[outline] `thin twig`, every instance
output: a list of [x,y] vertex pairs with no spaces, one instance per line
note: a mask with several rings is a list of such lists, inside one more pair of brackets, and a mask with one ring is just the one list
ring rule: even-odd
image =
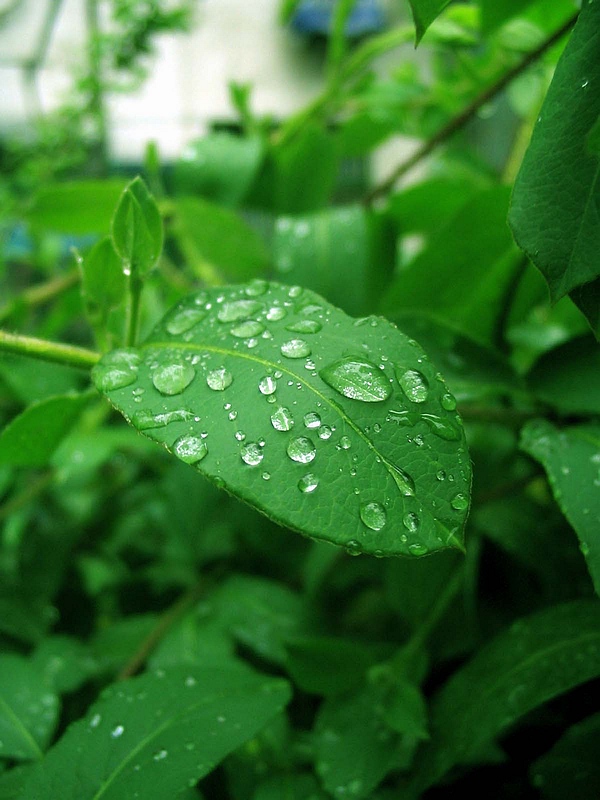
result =
[[0,353],[7,352],[32,357],[81,369],[88,369],[94,366],[101,357],[100,353],[76,346],[64,344],[18,334],[12,334],[0,329]]

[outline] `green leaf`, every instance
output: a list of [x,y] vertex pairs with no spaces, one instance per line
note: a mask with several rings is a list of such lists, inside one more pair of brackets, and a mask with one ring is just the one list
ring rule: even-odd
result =
[[[97,341],[102,349],[109,349],[110,345],[115,346],[118,342],[112,313],[124,306],[126,295],[126,277],[123,271],[121,261],[115,251],[110,238],[106,237],[95,245],[80,263],[81,279],[81,289],[86,315],[94,331]],[[124,320],[119,319],[121,334],[124,327]]]
[[[462,530],[470,503],[470,463],[455,400],[419,346],[381,317],[353,320],[309,290],[259,281],[192,295],[171,311],[138,349],[116,351],[104,357],[92,374],[97,387],[133,425],[215,482],[277,521],[313,537],[342,545],[354,553],[421,555],[449,546],[461,548]],[[452,478],[446,481],[436,479],[440,469]]]
[[517,621],[485,646],[464,666],[457,670],[434,699],[432,708],[431,741],[420,753],[412,788],[419,792],[434,784],[454,765],[467,763],[526,713],[568,690],[600,675],[600,604],[596,601],[581,600],[548,608]]
[[350,314],[366,313],[374,307],[391,276],[395,253],[395,237],[390,227],[381,216],[368,212],[361,206],[349,206],[344,208],[333,208],[309,215],[295,216],[282,216],[277,219],[272,247],[277,277],[283,282],[302,285],[317,292]]
[[569,800],[575,796],[579,800],[596,800],[600,795],[600,763],[598,759],[598,743],[600,735],[600,714],[595,714],[569,728],[548,753],[544,755],[535,762],[530,771],[532,782],[546,800]]
[[418,44],[429,26],[439,15],[450,2],[450,0],[409,0],[416,29],[416,42]]
[[27,215],[29,222],[36,228],[66,234],[108,233],[115,206],[123,189],[123,180],[89,180],[58,183],[40,187],[34,197],[32,206]]
[[329,800],[329,795],[322,791],[313,775],[298,773],[294,773],[268,778],[258,787],[253,796],[252,800]]
[[541,463],[546,471],[555,499],[576,532],[597,593],[600,594],[600,476],[600,426],[596,424],[582,425],[559,430],[546,420],[534,420],[523,428],[521,444],[524,450]]
[[189,195],[198,194],[220,204],[231,206],[238,205],[244,198],[258,173],[263,157],[263,144],[259,137],[246,138],[226,133],[213,133],[187,145],[175,167],[175,188],[180,193]]
[[317,125],[309,124],[304,127],[301,133],[284,145],[280,145],[274,150],[275,175],[275,207],[282,213],[297,214],[313,211],[326,205],[332,193],[339,167],[339,160],[335,138]]
[[600,340],[600,277],[593,281],[583,285],[572,290],[570,294],[571,299],[585,316],[597,340]]
[[584,2],[579,18],[558,64],[530,143],[515,184],[509,218],[516,241],[545,276],[554,302],[575,288],[594,280],[600,273],[600,218],[598,214],[600,199],[600,160],[587,151],[586,140],[600,113],[600,94],[597,90],[600,79],[600,8],[597,3]]
[[112,220],[112,238],[116,252],[124,262],[126,275],[129,271],[142,277],[156,265],[161,252],[163,241],[163,229],[161,216],[155,201],[141,178],[137,176],[123,191]]
[[524,9],[531,5],[534,0],[501,0],[479,0],[481,8],[481,26],[483,34],[488,35],[499,27],[507,20],[517,15]]
[[59,702],[57,697],[43,681],[40,672],[25,659],[16,655],[0,655],[0,757],[23,761],[41,758],[44,750],[48,744],[57,723],[59,710]]
[[55,396],[33,403],[0,432],[0,464],[28,467],[39,467],[47,465],[55,450],[77,420],[90,398],[89,394]]
[[216,669],[193,667],[174,668],[158,671],[110,687],[89,710],[85,718],[73,724],[51,750],[26,784],[21,800],[92,800],[100,797],[104,800],[121,800],[138,796],[151,800],[161,800],[175,796],[207,774],[226,756],[255,734],[284,707],[290,696],[287,683],[279,679],[260,676],[247,669]]
[[38,646],[32,656],[32,663],[39,671],[46,685],[50,687],[59,694],[75,691],[93,675],[96,670],[96,662],[91,657],[85,644],[74,638],[62,635],[45,638]]
[[261,237],[235,212],[198,198],[180,198],[174,202],[175,214],[173,229],[178,243],[191,269],[203,280],[206,276],[206,264],[209,270],[216,271],[231,280],[242,280],[257,276],[265,271],[269,262],[269,254]]
[[528,376],[528,383],[534,393],[553,408],[564,414],[600,414],[600,351],[597,344],[591,336],[582,336],[565,343],[544,354],[536,363]]

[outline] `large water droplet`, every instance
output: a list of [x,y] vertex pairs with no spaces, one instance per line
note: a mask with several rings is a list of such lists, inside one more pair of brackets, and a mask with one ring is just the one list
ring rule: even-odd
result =
[[395,482],[401,493],[405,496],[415,496],[415,484],[413,478],[407,472],[396,465],[389,463],[390,471]]
[[360,506],[359,512],[361,520],[366,526],[372,530],[379,531],[386,525],[386,511],[379,503],[371,502]]
[[262,394],[266,396],[274,394],[277,389],[277,383],[275,379],[271,376],[264,376],[260,381],[258,385],[259,390]]
[[466,510],[469,503],[468,499],[465,494],[461,493],[457,493],[451,501],[451,506],[454,510],[461,511]]
[[94,379],[96,384],[102,391],[109,392],[131,385],[137,378],[137,373],[140,362],[140,356],[133,350],[124,348],[113,352],[103,358],[101,362],[94,367]]
[[201,321],[206,316],[206,312],[199,308],[186,308],[176,312],[169,320],[166,324],[166,328],[167,332],[173,335],[179,335],[190,330]]
[[189,363],[181,361],[158,366],[153,372],[151,377],[154,386],[161,394],[170,396],[182,393],[195,377],[195,372],[193,367]]
[[332,436],[333,430],[330,426],[322,425],[318,431],[318,435],[320,439],[324,440],[328,440]]
[[421,415],[434,434],[443,439],[449,441],[456,441],[460,439],[460,434],[456,427],[451,422],[436,415],[424,413]]
[[441,404],[443,409],[449,411],[454,411],[457,405],[455,397],[450,393],[445,393],[441,399]]
[[239,300],[224,303],[219,309],[217,316],[218,320],[225,323],[245,320],[260,311],[264,307],[261,302],[254,300]]
[[295,424],[291,411],[285,407],[278,407],[271,416],[271,423],[276,430],[283,431],[289,431]]
[[304,417],[304,424],[307,428],[311,429],[315,429],[321,427],[321,419],[320,415],[316,412],[308,412]]
[[308,473],[299,480],[298,485],[299,490],[303,493],[310,493],[314,492],[317,487],[319,483],[319,479],[316,475],[312,473]]
[[230,334],[237,338],[248,338],[255,337],[261,334],[265,329],[263,324],[254,320],[246,320],[231,328]]
[[205,442],[199,437],[192,435],[185,435],[176,440],[173,446],[174,453],[183,461],[189,464],[193,464],[197,463],[205,457],[208,452],[208,448]]
[[157,413],[147,410],[141,410],[135,413],[132,419],[133,425],[139,430],[145,430],[163,427],[175,422],[187,421],[195,418],[194,412],[186,409],[178,409],[169,412]]
[[217,391],[223,391],[231,385],[233,381],[233,376],[224,366],[207,373],[206,380],[208,387]]
[[287,454],[293,461],[304,464],[312,462],[316,455],[316,448],[312,441],[307,437],[297,437],[290,440],[287,449]]
[[286,330],[299,333],[312,334],[318,333],[322,329],[322,325],[318,321],[310,319],[303,319],[286,326]]
[[391,387],[383,372],[371,363],[351,357],[346,357],[335,362],[320,370],[319,374],[323,381],[345,397],[366,402],[379,402],[387,400],[391,394]]
[[258,443],[251,442],[251,443],[244,444],[240,450],[240,455],[245,464],[251,466],[255,466],[261,463],[264,457],[263,451]]
[[429,385],[427,380],[421,372],[412,369],[403,371],[396,369],[397,378],[400,385],[407,398],[412,402],[417,403],[425,402],[427,398]]
[[292,359],[303,358],[309,356],[311,353],[311,348],[303,339],[292,339],[282,344],[280,349],[282,354],[286,357]]
[[418,516],[415,512],[410,512],[405,514],[403,518],[403,523],[405,527],[409,532],[414,533],[417,531],[420,525],[420,521]]

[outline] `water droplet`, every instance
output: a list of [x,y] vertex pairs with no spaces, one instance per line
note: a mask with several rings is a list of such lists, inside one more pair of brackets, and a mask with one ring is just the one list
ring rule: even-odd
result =
[[125,729],[123,725],[117,725],[111,732],[111,737],[114,738],[118,738],[123,734]]
[[287,449],[287,453],[290,459],[296,462],[305,464],[313,461],[316,455],[316,449],[312,441],[307,437],[297,437],[290,440]]
[[263,324],[254,320],[246,320],[230,329],[230,333],[235,337],[244,339],[248,338],[255,337],[262,333],[265,329]]
[[343,435],[340,439],[338,447],[341,449],[345,450],[349,450],[351,447],[351,441],[348,436]]
[[264,457],[264,453],[258,443],[251,442],[253,443],[248,443],[242,446],[240,450],[240,455],[245,464],[251,466],[255,466],[261,463]]
[[112,352],[103,358],[101,362],[94,367],[94,379],[96,384],[102,391],[109,392],[131,385],[137,378],[137,372],[141,358],[134,350],[124,348]]
[[386,511],[379,503],[371,502],[366,504],[361,505],[359,510],[360,518],[365,525],[372,530],[379,531],[386,525]]
[[358,360],[352,357],[346,357],[327,366],[320,371],[319,375],[325,383],[345,397],[366,402],[379,402],[387,400],[391,393],[390,383],[378,368],[369,362]]
[[268,282],[263,279],[255,279],[246,286],[245,291],[246,295],[251,297],[262,296],[267,291],[268,287]]
[[406,513],[403,518],[403,523],[405,527],[409,532],[414,533],[418,530],[420,523],[419,518],[417,514],[413,512]]
[[311,353],[311,348],[303,339],[291,339],[281,345],[281,353],[286,357],[292,359],[303,358],[309,356]]
[[405,496],[415,496],[416,490],[413,478],[407,472],[396,465],[392,464],[389,464],[391,474],[400,492]]
[[259,390],[262,394],[266,396],[271,395],[277,390],[277,384],[275,379],[271,376],[264,376],[260,381],[258,385]]
[[331,427],[326,425],[322,425],[318,431],[318,435],[320,439],[324,440],[328,440],[332,435],[333,431]]
[[195,377],[195,370],[189,363],[181,361],[158,366],[153,372],[151,377],[153,385],[161,394],[170,396],[182,393]]
[[322,329],[322,325],[318,321],[311,319],[303,319],[286,326],[286,330],[299,333],[312,334],[318,333]]
[[195,415],[190,411],[186,409],[178,409],[173,411],[156,414],[148,410],[142,410],[135,413],[132,419],[133,425],[139,430],[145,430],[164,427],[174,422],[180,422],[195,419]]
[[238,413],[236,410],[233,410],[228,413],[228,418],[230,421],[234,421],[237,419]]
[[154,761],[158,761],[162,760],[166,758],[168,754],[167,750],[164,750],[164,749],[154,754],[153,759]]
[[254,300],[238,300],[224,303],[218,310],[217,317],[220,322],[226,323],[235,322],[247,319],[261,310],[264,306],[261,302]]
[[311,429],[315,429],[321,427],[321,418],[319,414],[315,412],[308,412],[304,417],[304,424],[307,428]]
[[263,472],[261,478],[266,481],[270,480],[271,476],[272,475],[268,472]]
[[450,393],[445,393],[441,399],[441,404],[443,409],[449,411],[454,411],[457,405],[455,397]]
[[451,506],[454,510],[461,511],[466,510],[469,504],[468,499],[463,493],[457,493],[451,501]]
[[386,422],[393,422],[398,425],[404,427],[412,427],[419,421],[420,417],[417,412],[410,412],[405,410],[401,411],[393,409],[390,409],[387,414],[386,418]]
[[403,371],[396,369],[396,375],[399,383],[405,395],[411,402],[418,403],[424,402],[427,398],[429,385],[427,380],[421,372],[412,369]]
[[302,287],[298,286],[291,286],[288,292],[288,296],[291,298],[297,298],[301,295],[303,291]]
[[245,440],[246,439],[246,435],[243,431],[239,430],[237,431],[236,431],[234,435],[237,441],[241,442]]
[[208,448],[205,442],[199,437],[192,435],[185,435],[176,440],[173,446],[174,453],[184,462],[190,464],[195,464],[204,458],[208,452]]
[[362,548],[359,542],[355,540],[349,540],[346,545],[346,552],[351,556],[357,556],[362,554]]
[[276,430],[283,431],[289,431],[295,424],[292,414],[288,408],[280,406],[271,416],[271,423]]
[[416,556],[420,556],[424,555],[428,552],[428,548],[424,544],[420,543],[413,543],[408,546],[409,554]]
[[299,490],[304,493],[312,493],[317,487],[319,483],[319,479],[316,475],[312,473],[308,473],[299,480],[298,485]]
[[444,481],[446,478],[446,473],[444,470],[440,470],[436,472],[436,477],[438,481]]
[[456,427],[451,422],[436,415],[424,413],[421,415],[434,434],[443,439],[449,441],[456,441],[460,439],[460,433]]
[[96,728],[100,724],[101,720],[102,719],[100,714],[96,713],[92,717],[89,724],[90,728]]
[[218,391],[222,391],[229,387],[233,381],[233,376],[226,368],[222,367],[208,372],[206,379],[209,388]]
[[178,311],[170,318],[166,324],[166,329],[169,334],[175,335],[179,335],[190,330],[206,317],[206,312],[199,308],[185,308]]
[[287,314],[286,309],[281,306],[274,306],[268,310],[266,315],[266,319],[270,321],[278,321],[284,318]]

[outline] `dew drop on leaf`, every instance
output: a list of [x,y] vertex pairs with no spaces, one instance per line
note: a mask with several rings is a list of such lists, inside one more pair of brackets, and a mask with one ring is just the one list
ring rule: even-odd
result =
[[188,331],[205,318],[206,312],[198,308],[185,308],[175,313],[166,324],[166,328],[167,332],[173,335],[179,335]]
[[397,369],[396,373],[398,381],[406,397],[412,402],[417,403],[421,403],[426,401],[428,394],[429,385],[427,380],[421,372],[412,369],[403,371]]
[[465,510],[468,506],[468,500],[466,496],[462,493],[457,493],[451,501],[451,506],[454,510],[459,511]]
[[164,427],[174,422],[180,422],[194,419],[195,415],[189,409],[177,409],[172,411],[156,414],[147,410],[141,410],[135,413],[132,419],[133,425],[139,430],[146,430]]
[[278,321],[284,318],[288,314],[285,308],[281,306],[274,306],[269,309],[266,314],[266,319],[270,321]]
[[343,435],[340,439],[339,444],[339,448],[345,450],[349,450],[351,447],[351,441],[348,436]]
[[182,393],[195,377],[195,372],[193,367],[187,362],[180,361],[158,366],[152,373],[152,382],[155,387],[161,394],[170,396]]
[[122,725],[117,725],[111,732],[111,737],[114,738],[119,738],[124,732],[124,726]]
[[406,471],[395,465],[390,464],[391,474],[395,482],[401,493],[405,496],[415,496],[415,484],[413,478]]
[[224,366],[208,372],[206,379],[207,385],[212,389],[216,391],[223,391],[231,385],[233,381],[233,376]]
[[318,333],[322,329],[322,325],[318,321],[310,319],[303,319],[286,326],[286,330],[299,333],[312,334]]
[[245,320],[260,311],[264,307],[261,302],[254,300],[238,300],[224,303],[219,309],[217,313],[217,319],[221,322],[227,323]]
[[346,552],[351,556],[356,556],[361,555],[363,551],[361,546],[359,542],[355,540],[349,540],[346,545]]
[[419,517],[415,512],[410,512],[405,514],[403,518],[403,523],[406,529],[412,533],[414,533],[418,530],[420,523]]
[[275,379],[271,376],[264,376],[260,381],[258,385],[259,390],[262,394],[266,396],[271,395],[277,390],[277,383]]
[[316,475],[312,473],[308,473],[299,480],[298,485],[299,490],[303,493],[312,493],[317,487],[319,483],[319,479]]
[[381,530],[386,524],[386,511],[379,503],[371,502],[360,506],[359,512],[361,520],[366,526],[372,530],[377,531]]
[[246,320],[231,328],[230,334],[237,338],[248,338],[255,337],[261,334],[265,329],[263,324],[254,320]]
[[262,296],[267,291],[268,287],[268,282],[263,279],[255,279],[246,286],[245,292],[247,296],[253,297]]
[[344,396],[349,398],[366,402],[379,402],[387,400],[391,394],[391,386],[383,373],[374,364],[351,357],[345,357],[323,368],[319,373],[322,380],[332,388]]
[[322,425],[318,431],[318,435],[320,439],[324,440],[328,440],[332,435],[333,431],[331,427],[326,425]]
[[449,393],[445,393],[441,399],[441,404],[443,409],[449,411],[454,411],[457,405],[456,400],[453,395]]
[[450,422],[436,415],[424,413],[421,416],[433,433],[444,440],[451,441],[458,441],[460,438],[460,433],[456,427]]
[[127,368],[123,368],[116,366],[109,366],[104,364],[94,369],[94,381],[101,391],[108,392],[123,388],[135,382],[137,378],[137,371],[133,371]]
[[292,339],[283,343],[280,348],[282,355],[287,358],[294,359],[308,357],[311,353],[311,348],[303,339]]
[[272,425],[276,430],[283,431],[288,431],[295,425],[293,417],[289,409],[281,406],[271,415],[271,421]]
[[308,412],[304,417],[304,424],[307,428],[311,429],[315,429],[321,427],[321,419],[320,415],[316,412]]
[[408,546],[409,554],[416,556],[420,556],[424,555],[428,552],[428,548],[424,545],[420,543],[413,543]]
[[193,464],[197,463],[205,457],[208,452],[208,448],[205,442],[199,437],[192,435],[185,435],[176,440],[173,446],[174,453],[183,461],[189,464]]
[[240,455],[245,464],[252,466],[256,466],[261,463],[264,457],[264,453],[258,443],[251,442],[251,443],[244,444],[240,450]]
[[296,462],[305,464],[313,461],[316,455],[316,448],[312,441],[307,437],[297,437],[290,440],[287,449],[287,453],[290,459]]

